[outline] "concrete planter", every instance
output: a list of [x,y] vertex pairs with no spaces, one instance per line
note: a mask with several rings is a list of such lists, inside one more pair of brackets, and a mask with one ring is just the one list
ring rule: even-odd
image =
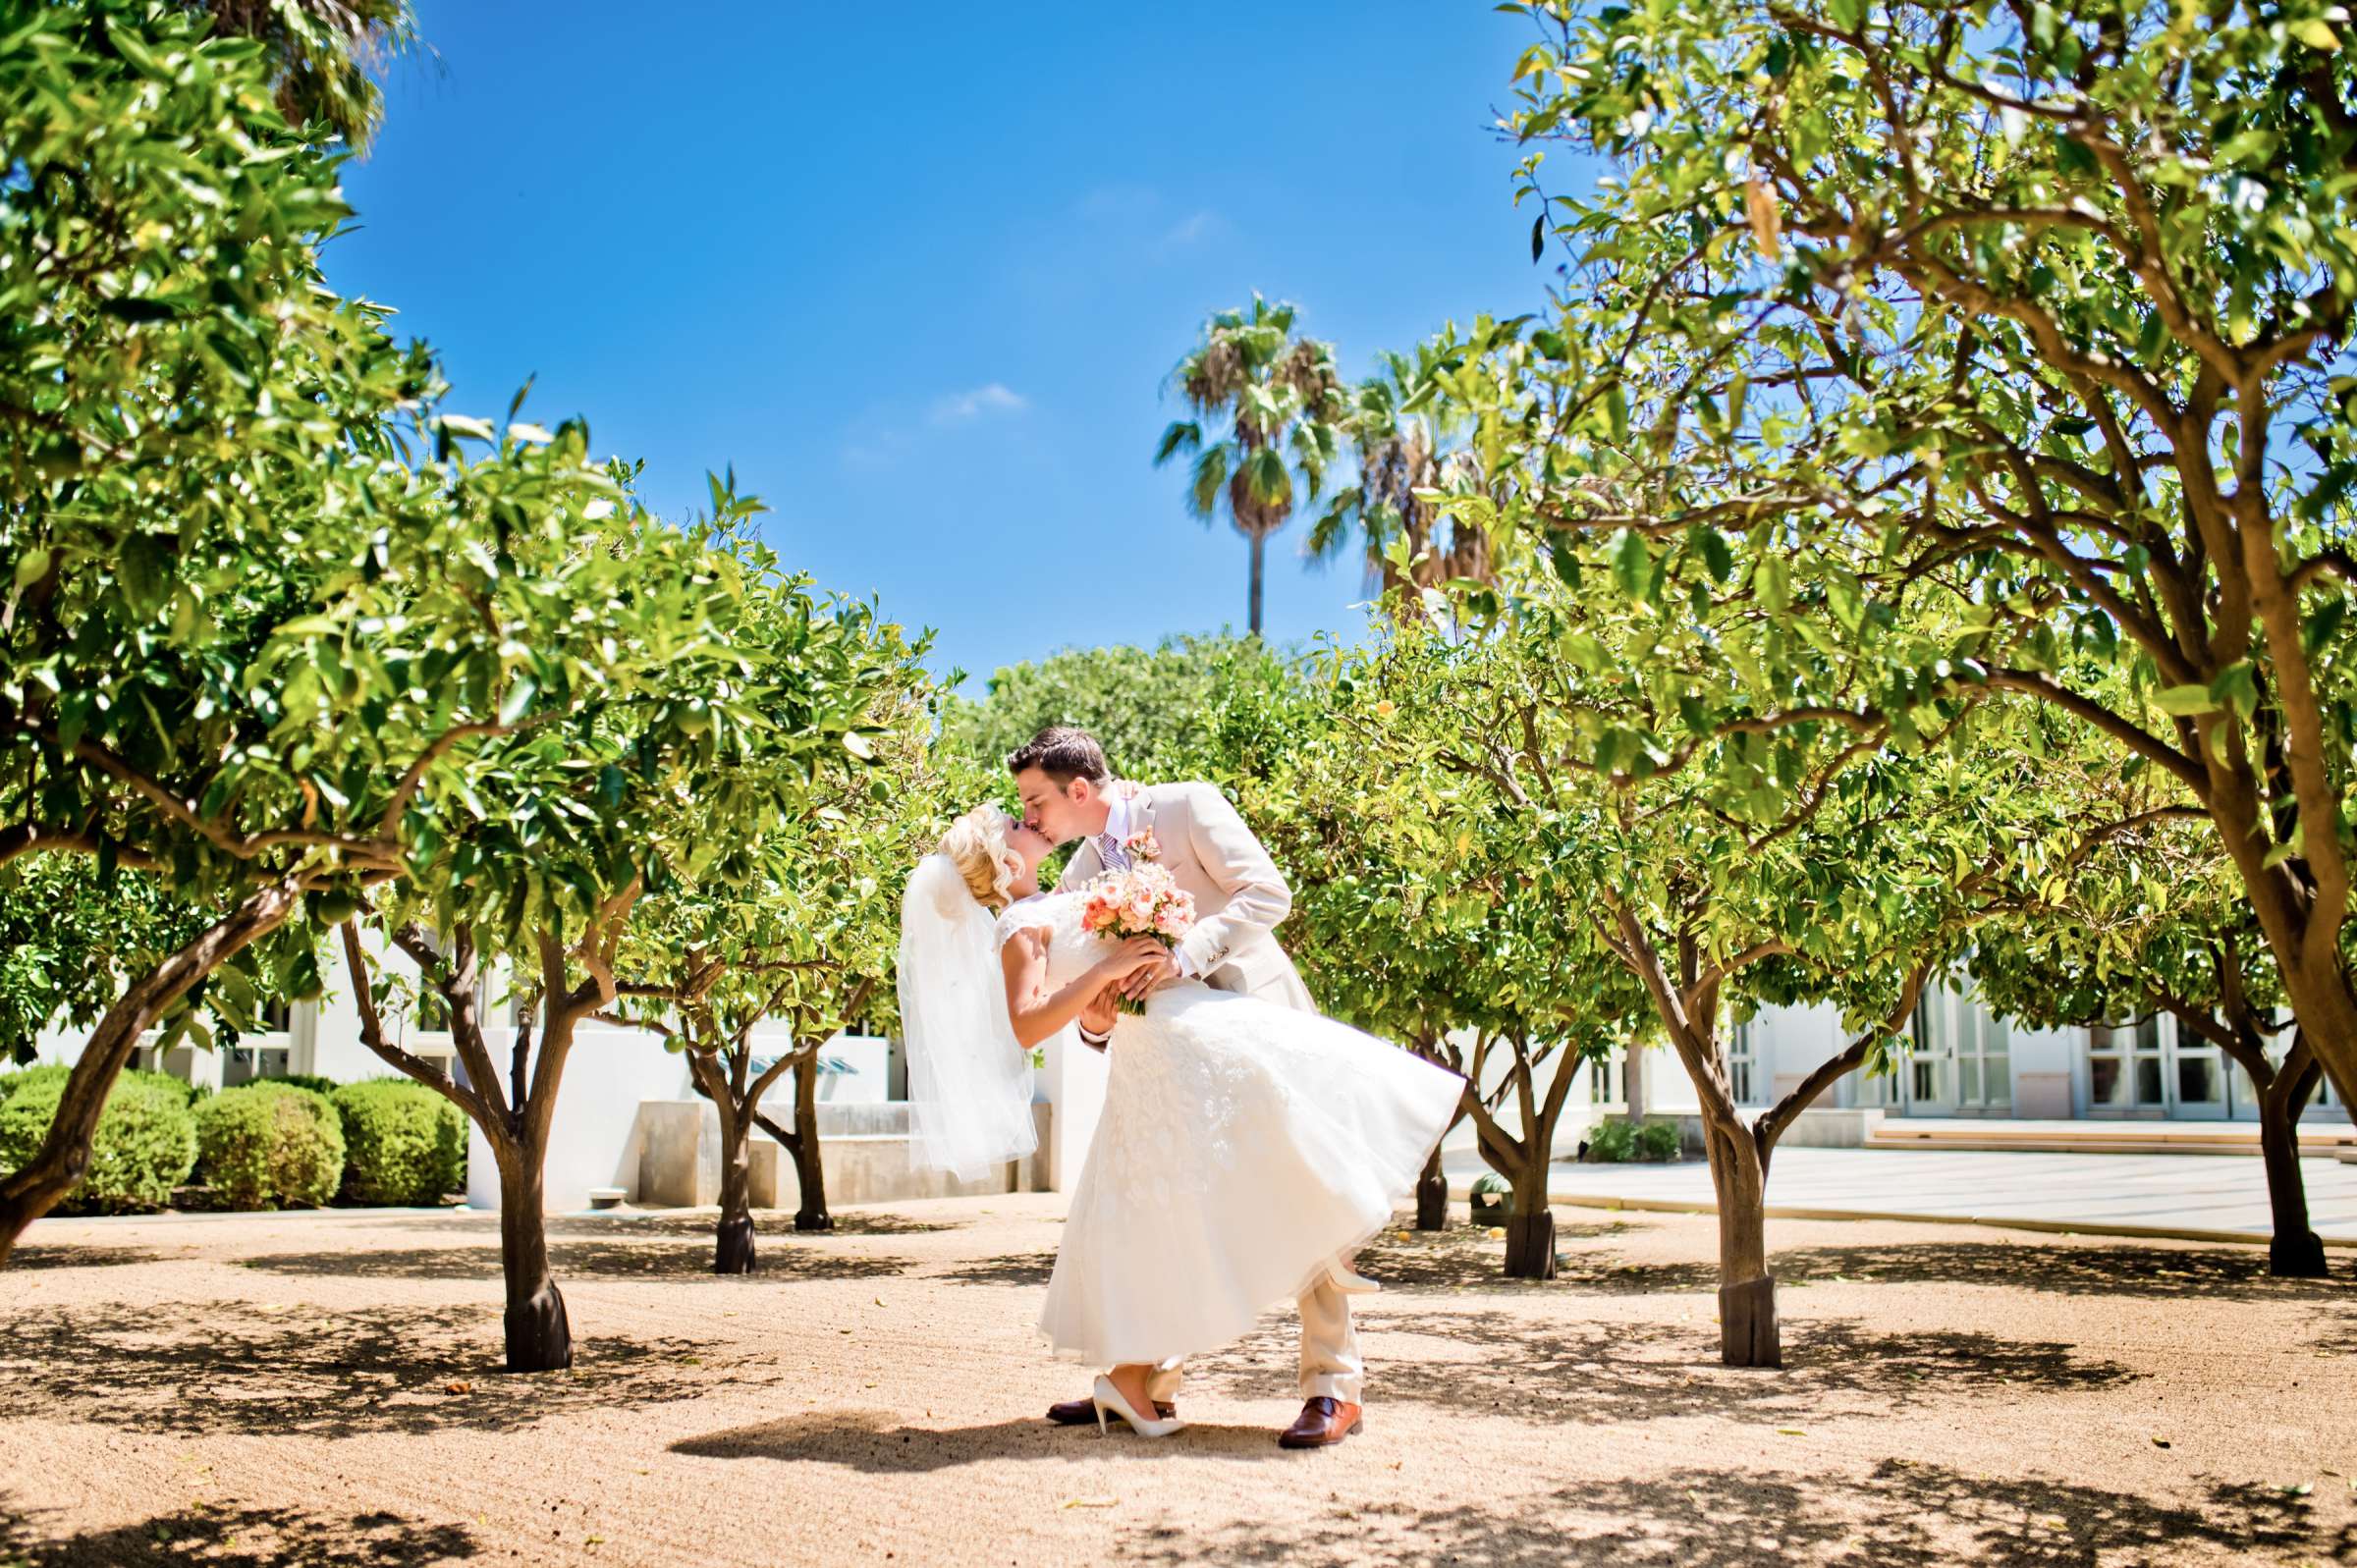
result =
[[[909,1162],[909,1108],[905,1102],[822,1103],[817,1108],[821,1153],[830,1206],[936,1197],[979,1196],[1045,1190],[1045,1162],[1037,1153],[975,1182],[960,1182],[946,1173],[916,1171]],[[633,1137],[640,1150],[633,1202],[643,1207],[701,1207],[718,1203],[721,1174],[721,1139],[717,1107],[699,1099],[641,1102]],[[792,1161],[775,1141],[756,1128],[750,1140],[752,1204],[757,1208],[791,1209],[800,1203]],[[1052,1106],[1034,1105],[1042,1151],[1052,1147]]]

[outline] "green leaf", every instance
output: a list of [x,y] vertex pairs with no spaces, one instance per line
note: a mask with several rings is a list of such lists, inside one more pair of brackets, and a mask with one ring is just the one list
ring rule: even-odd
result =
[[1689,536],[1698,542],[1708,570],[1714,581],[1724,584],[1730,578],[1733,570],[1733,555],[1726,537],[1716,529],[1705,524],[1696,524]]
[[2250,660],[2241,660],[2221,671],[2209,685],[2207,694],[2217,703],[2229,706],[2240,716],[2247,719],[2255,712],[2258,700],[2254,667]]
[[498,710],[498,723],[507,726],[513,726],[525,716],[539,690],[529,675],[520,671],[513,676],[506,694]]
[[2181,717],[2188,717],[2219,711],[2222,704],[2207,685],[2177,685],[2163,688],[2153,693],[2154,703],[2165,713]]
[[2303,621],[2302,638],[2306,653],[2313,659],[2334,640],[2346,620],[2349,600],[2342,594],[2335,594],[2322,601]]
[[1611,553],[1611,563],[1615,580],[1630,600],[1643,600],[1652,576],[1652,561],[1644,536],[1633,528],[1623,528],[1616,534]]
[[2290,34],[2312,48],[2329,53],[2338,50],[2340,41],[2330,26],[2320,18],[2306,18],[2287,24]]

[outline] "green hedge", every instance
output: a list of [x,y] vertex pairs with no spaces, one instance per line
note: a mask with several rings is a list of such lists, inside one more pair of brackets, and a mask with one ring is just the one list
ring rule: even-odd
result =
[[338,1114],[324,1094],[266,1080],[224,1091],[200,1103],[194,1109],[202,1177],[224,1204],[236,1210],[324,1206],[338,1191],[344,1169],[345,1142]]
[[1611,1162],[1640,1161],[1661,1162],[1674,1160],[1679,1152],[1680,1139],[1676,1123],[1650,1119],[1638,1125],[1621,1118],[1615,1118],[1597,1125],[1589,1134],[1588,1157],[1591,1161]]
[[287,1073],[258,1081],[308,1090],[331,1098],[339,1086],[335,1081],[323,1075],[302,1073]]
[[[180,1083],[161,1074],[126,1070],[110,1094],[95,1131],[89,1163],[82,1180],[53,1212],[62,1215],[134,1213],[161,1209],[174,1188],[188,1179],[198,1154],[196,1129]],[[72,1069],[52,1063],[0,1077],[0,1172],[13,1171],[36,1156],[53,1120]]]
[[0,1073],[0,1106],[4,1106],[15,1091],[37,1084],[51,1082],[62,1086],[69,1076],[72,1068],[64,1064],[45,1063],[14,1072]]
[[384,1078],[341,1086],[331,1098],[341,1119],[347,1148],[343,1194],[347,1201],[366,1205],[426,1206],[437,1204],[464,1185],[467,1145],[465,1115],[443,1096],[408,1079]]

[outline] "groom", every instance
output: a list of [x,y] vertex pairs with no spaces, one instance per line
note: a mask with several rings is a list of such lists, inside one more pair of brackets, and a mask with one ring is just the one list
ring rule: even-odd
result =
[[[1264,847],[1216,786],[1203,783],[1176,783],[1141,788],[1114,781],[1101,745],[1082,730],[1059,727],[1044,730],[1009,759],[1028,826],[1058,843],[1081,840],[1060,882],[1075,888],[1108,870],[1128,869],[1130,841],[1150,832],[1157,844],[1156,859],[1194,899],[1197,922],[1158,969],[1140,978],[1137,994],[1181,978],[1304,1011],[1317,1010],[1294,966],[1272,934],[1290,908],[1290,891]],[[1334,1445],[1359,1430],[1364,1370],[1343,1282],[1371,1289],[1339,1258],[1330,1273],[1299,1297],[1301,1416],[1278,1438],[1288,1449]],[[1161,1418],[1173,1416],[1183,1364],[1175,1361],[1157,1370],[1150,1390]],[[1096,1419],[1093,1399],[1052,1405],[1047,1417],[1059,1425],[1083,1425]],[[1102,1051],[1108,1039],[1083,1030],[1083,1040]]]

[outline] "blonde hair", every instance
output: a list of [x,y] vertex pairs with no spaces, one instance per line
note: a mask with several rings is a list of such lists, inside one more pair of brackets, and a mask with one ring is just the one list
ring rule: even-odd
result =
[[1008,815],[1000,806],[987,804],[975,807],[957,820],[940,840],[938,849],[954,863],[975,899],[991,909],[1001,908],[1010,902],[1014,874],[1007,838]]

